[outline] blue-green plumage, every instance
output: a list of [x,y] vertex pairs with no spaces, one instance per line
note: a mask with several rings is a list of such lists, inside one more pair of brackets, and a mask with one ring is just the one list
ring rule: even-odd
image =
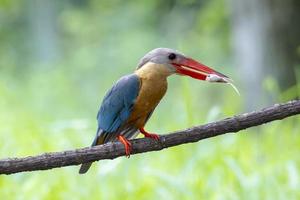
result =
[[138,95],[140,83],[138,75],[132,74],[123,77],[111,88],[105,96],[102,103],[99,111],[97,117],[99,128],[107,132],[113,132],[117,130],[129,117],[133,107],[135,101]]
[[[137,128],[133,126],[126,126],[126,122],[129,118],[133,108],[135,102],[138,95],[140,86],[140,82],[139,77],[135,74],[133,74],[124,76],[117,81],[112,88],[108,91],[103,100],[101,106],[97,115],[98,125],[98,129],[94,140],[92,146],[116,140],[118,134],[126,135],[129,138],[137,133]],[[86,163],[81,166],[79,173],[85,173],[90,167],[92,163]]]

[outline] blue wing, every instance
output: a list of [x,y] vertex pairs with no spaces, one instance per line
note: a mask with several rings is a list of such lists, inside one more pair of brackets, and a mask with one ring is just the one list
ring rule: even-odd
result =
[[99,128],[106,132],[115,132],[129,117],[131,113],[134,104],[139,92],[140,85],[140,81],[138,75],[132,74],[123,77],[119,80],[117,82],[107,93],[104,98],[97,116],[98,124]]
[[[98,129],[94,140],[91,146],[104,143],[108,141],[112,141],[115,137],[115,133],[126,121],[129,117],[131,113],[134,104],[139,92],[140,85],[140,81],[138,75],[132,74],[123,77],[108,91],[104,98],[97,116],[98,124]],[[91,166],[92,162],[82,164],[79,173],[82,174],[87,172]],[[128,127],[125,131],[128,135],[133,135],[137,129]]]

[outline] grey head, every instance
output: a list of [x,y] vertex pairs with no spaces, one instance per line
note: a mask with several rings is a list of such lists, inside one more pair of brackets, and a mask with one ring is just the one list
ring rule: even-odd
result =
[[137,67],[138,70],[143,67],[146,63],[150,62],[158,64],[162,64],[164,67],[168,68],[170,73],[167,73],[170,75],[175,73],[181,75],[186,75],[199,80],[205,80],[211,82],[216,82],[229,83],[230,81],[229,77],[219,72],[218,72],[211,68],[191,58],[187,57],[183,54],[175,50],[167,48],[156,48],[145,55],[140,61]]
[[147,53],[146,55],[141,58],[138,64],[137,69],[141,68],[143,65],[149,62],[152,62],[158,64],[165,64],[167,68],[168,67],[173,70],[175,70],[172,64],[172,63],[176,62],[175,63],[185,58],[184,54],[183,54],[178,51],[168,48],[156,48]]

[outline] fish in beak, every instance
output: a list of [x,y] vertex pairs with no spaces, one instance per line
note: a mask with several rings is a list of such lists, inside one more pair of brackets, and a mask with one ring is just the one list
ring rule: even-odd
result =
[[221,73],[216,71],[209,67],[191,58],[184,57],[178,61],[171,64],[176,68],[176,73],[182,75],[186,75],[199,80],[205,80],[203,81],[213,82],[226,83],[231,85],[236,92],[240,95],[239,91],[238,90],[233,83],[232,79],[231,79],[227,76]]

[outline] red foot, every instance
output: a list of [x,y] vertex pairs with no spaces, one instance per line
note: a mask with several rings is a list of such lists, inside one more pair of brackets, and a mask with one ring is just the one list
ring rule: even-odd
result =
[[123,144],[125,148],[126,157],[128,157],[129,159],[131,151],[132,150],[132,146],[130,142],[124,137],[121,135],[120,135],[117,137],[120,142],[123,143]]
[[146,137],[151,138],[158,141],[159,139],[159,135],[158,134],[148,133],[148,132],[143,129],[145,128],[141,128],[139,129],[142,134]]

